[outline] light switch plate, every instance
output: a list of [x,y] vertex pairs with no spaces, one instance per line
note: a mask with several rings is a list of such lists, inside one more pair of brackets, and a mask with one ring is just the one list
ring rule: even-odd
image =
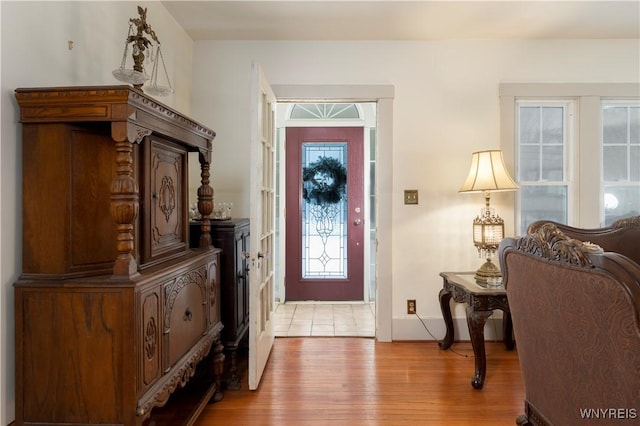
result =
[[418,204],[418,190],[404,190],[404,203],[405,205],[412,204]]

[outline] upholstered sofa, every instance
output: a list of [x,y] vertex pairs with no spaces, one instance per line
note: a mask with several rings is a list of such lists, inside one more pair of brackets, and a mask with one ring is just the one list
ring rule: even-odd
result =
[[[524,414],[515,421],[520,425],[555,425],[559,426],[619,424],[640,424],[640,265],[622,254],[603,251],[599,246],[571,238],[551,222],[534,226],[531,234],[518,238],[504,239],[499,248],[499,257],[506,289],[525,389]],[[637,231],[634,225],[623,232],[611,231],[621,241],[633,245],[624,234]],[[613,249],[608,240],[598,240],[592,232],[589,240],[601,242],[608,250]],[[630,254],[639,252],[631,247]],[[636,247],[640,242],[636,237]]]

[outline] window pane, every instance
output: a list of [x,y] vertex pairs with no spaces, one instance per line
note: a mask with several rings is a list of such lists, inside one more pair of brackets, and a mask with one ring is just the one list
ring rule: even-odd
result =
[[520,107],[519,112],[520,119],[519,126],[519,135],[521,144],[527,144],[531,143],[538,144],[540,143],[540,107]]
[[[602,110],[603,158],[603,176],[605,225],[609,225],[616,220],[626,217],[640,214],[640,106],[620,103],[616,105],[604,105]],[[622,184],[614,184],[618,181]]]
[[630,144],[640,144],[640,107],[632,107],[628,110],[630,110],[630,117],[629,115],[630,123]]
[[521,186],[520,190],[521,204],[521,235],[526,234],[526,230],[530,224],[537,220],[550,220],[562,223],[567,223],[568,189],[564,186]]
[[542,144],[562,144],[563,140],[563,107],[544,107],[542,110],[542,125],[543,133]]
[[610,226],[615,220],[632,216],[640,215],[640,185],[635,186],[605,186],[604,193],[605,217],[605,226]]
[[627,144],[627,107],[613,107],[609,106],[603,108],[603,144]]
[[563,146],[542,146],[542,180],[555,181],[562,181],[564,177],[563,174]]
[[540,161],[541,163],[539,146],[524,145],[520,147],[519,166],[518,168],[519,172],[519,180],[524,181],[540,181]]
[[626,146],[603,146],[603,176],[605,181],[626,181],[628,176],[627,169],[627,150]]
[[[376,218],[376,190],[375,192],[376,184],[376,144],[376,129],[370,129],[369,134],[370,138],[369,148],[370,146],[370,159],[369,163],[370,181],[370,203],[369,208],[370,214],[369,223],[372,230],[372,234],[375,238]],[[372,264],[374,264],[373,260],[372,256]],[[375,275],[371,276],[375,278]]]
[[564,115],[565,107],[546,106],[534,107],[519,107],[520,125],[518,130],[520,137],[519,141],[518,178],[521,181],[533,182],[540,181],[563,181],[565,177],[564,164]]
[[640,182],[640,146],[631,146],[630,149],[630,181]]
[[371,186],[370,201],[370,207],[369,205],[370,213],[369,224],[372,229],[376,227],[376,214],[375,216],[376,208],[376,196],[374,188],[375,188],[375,163],[371,161],[370,166],[370,179],[371,183],[370,188]]

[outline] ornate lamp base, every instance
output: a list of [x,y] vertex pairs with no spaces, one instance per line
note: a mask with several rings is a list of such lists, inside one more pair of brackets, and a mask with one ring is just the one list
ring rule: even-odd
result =
[[491,258],[487,258],[486,262],[476,271],[474,278],[478,284],[484,287],[502,287],[502,277],[501,272],[497,266],[491,261]]

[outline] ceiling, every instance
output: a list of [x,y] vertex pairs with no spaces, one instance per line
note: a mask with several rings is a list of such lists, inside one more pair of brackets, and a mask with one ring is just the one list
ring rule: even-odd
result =
[[640,39],[640,0],[566,1],[539,0],[535,1],[514,0],[510,1],[460,1],[454,0],[442,1],[324,1],[318,0],[288,1],[226,1],[211,0],[207,1],[163,1],[164,6],[193,40],[405,40],[484,39],[516,38],[525,39],[605,39],[609,38]]

